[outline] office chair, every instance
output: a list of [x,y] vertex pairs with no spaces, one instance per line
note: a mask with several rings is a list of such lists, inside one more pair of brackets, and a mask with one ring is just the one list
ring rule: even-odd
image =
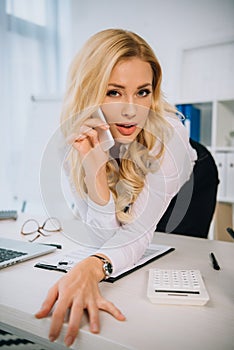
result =
[[166,211],[156,227],[156,231],[161,232],[171,233],[197,237],[203,238],[207,238],[210,226],[212,220],[216,205],[217,191],[219,182],[217,166],[211,154],[205,146],[191,139],[190,140],[190,144],[197,152],[198,158],[194,166],[194,168],[189,180],[183,186],[175,197],[171,201]]
[[230,236],[234,239],[234,231],[231,227],[227,227],[227,229],[226,229]]

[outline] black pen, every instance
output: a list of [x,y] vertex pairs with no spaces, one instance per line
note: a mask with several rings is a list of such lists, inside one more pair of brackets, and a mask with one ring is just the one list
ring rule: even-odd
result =
[[213,254],[211,251],[210,256],[212,263],[212,265],[215,270],[220,270],[220,267],[216,258],[214,254],[214,252]]
[[42,263],[38,263],[33,266],[35,267],[48,270],[53,270],[55,271],[67,273],[68,272],[64,269],[60,268],[55,265],[46,264]]
[[49,246],[56,247],[58,249],[62,249],[62,245],[58,244],[50,243],[40,243],[40,244]]

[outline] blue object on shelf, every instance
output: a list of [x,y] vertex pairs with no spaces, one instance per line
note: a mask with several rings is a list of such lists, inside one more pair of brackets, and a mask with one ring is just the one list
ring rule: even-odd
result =
[[193,104],[182,104],[180,105],[176,105],[177,109],[183,114],[185,118],[182,122],[186,127],[189,133],[189,136],[195,141],[199,142],[200,140],[200,110],[192,105]]

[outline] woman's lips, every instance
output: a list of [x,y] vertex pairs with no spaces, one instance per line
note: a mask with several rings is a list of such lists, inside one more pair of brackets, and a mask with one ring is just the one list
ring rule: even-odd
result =
[[117,129],[119,132],[121,134],[125,136],[129,136],[133,134],[135,131],[137,127],[137,124],[115,124]]

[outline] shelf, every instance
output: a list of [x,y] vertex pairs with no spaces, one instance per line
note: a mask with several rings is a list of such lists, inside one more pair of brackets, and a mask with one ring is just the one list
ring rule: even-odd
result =
[[200,142],[214,151],[232,152],[234,149],[233,141],[230,136],[230,132],[234,130],[234,96],[233,98],[216,100],[210,101],[193,101],[183,100],[175,104],[183,106],[190,105],[200,111],[200,136],[199,140]]
[[[232,138],[230,136],[230,132],[234,130],[234,97],[231,99],[224,99],[209,101],[181,101],[175,105],[180,105],[180,109],[185,112],[188,111],[189,126],[188,130],[191,130],[192,122],[190,121],[194,119],[193,127],[198,129],[195,133],[193,129],[193,134],[198,136],[198,141],[205,146],[206,146],[213,156],[217,166],[220,181],[218,189],[217,201],[229,204],[234,204],[234,146]],[[200,113],[200,126],[197,122],[197,117],[196,113]]]
[[215,146],[220,147],[225,147],[229,146],[232,147],[232,143],[230,135],[230,131],[234,131],[234,100],[224,100],[222,101],[217,101],[216,114],[217,112],[216,118],[217,118],[216,139]]
[[[196,138],[192,137],[195,141],[201,142],[204,145],[208,147],[212,146],[212,122],[213,110],[213,106],[212,102],[207,102],[201,103],[197,102],[195,103],[181,103],[176,105],[176,106],[180,105],[182,110],[182,114],[183,112],[186,120],[189,119],[191,120],[191,124],[190,124],[188,129],[189,129],[193,128],[192,124],[192,122],[194,116],[194,119],[196,114],[196,125],[199,125],[199,131],[194,133],[200,135]],[[191,106],[191,113],[190,115],[186,114],[189,110],[186,106]],[[199,122],[198,123],[197,118],[199,118]],[[192,133],[193,135],[193,130]],[[186,125],[186,121],[185,122]]]
[[224,147],[213,147],[213,152],[221,152],[219,153],[224,152],[222,153],[234,152],[234,147],[231,147],[228,146]]
[[223,203],[234,204],[234,198],[224,197],[219,197],[218,196],[217,201]]

